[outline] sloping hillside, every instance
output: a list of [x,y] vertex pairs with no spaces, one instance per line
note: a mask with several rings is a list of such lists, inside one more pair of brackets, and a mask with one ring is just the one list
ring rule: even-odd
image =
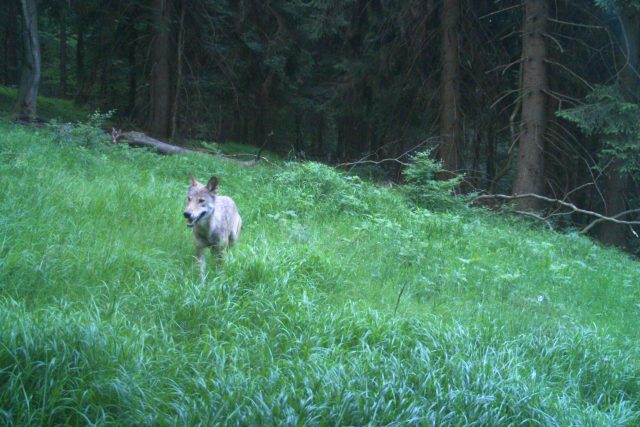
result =
[[[0,398],[0,425],[108,424],[318,424],[537,425],[637,425],[640,421],[640,286],[640,265],[617,251],[602,249],[583,237],[557,234],[467,208],[444,212],[414,208],[396,191],[383,189],[315,163],[284,163],[244,168],[231,161],[200,154],[164,157],[142,150],[56,138],[53,132],[0,123]],[[237,200],[245,224],[239,244],[229,253],[225,265],[210,264],[207,280],[199,280],[190,234],[181,215],[190,172],[203,180],[214,174],[221,178],[221,192]]]

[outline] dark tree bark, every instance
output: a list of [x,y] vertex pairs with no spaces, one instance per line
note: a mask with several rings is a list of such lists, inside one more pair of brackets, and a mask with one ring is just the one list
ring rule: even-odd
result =
[[76,99],[80,101],[83,95],[83,90],[85,83],[85,76],[84,47],[84,30],[80,25],[77,33],[76,56],[76,82],[77,80]]
[[170,65],[171,51],[170,28],[172,13],[171,0],[155,0],[153,11],[154,34],[153,45],[153,59],[150,82],[150,93],[151,97],[150,106],[149,132],[154,136],[166,139],[170,134],[172,94],[171,69]]
[[[623,161],[619,159],[615,159],[610,166],[611,172],[606,176],[604,186],[605,190],[604,195],[606,205],[605,208],[605,215],[613,217],[617,214],[626,210],[625,194],[628,187],[628,177],[618,171],[622,168]],[[626,234],[627,226],[613,223],[605,222],[600,227],[598,233],[598,239],[605,244],[621,247],[626,247]]]
[[[110,95],[109,74],[111,58],[107,55],[102,55],[96,58],[96,60],[98,62],[97,66],[99,66],[99,85],[98,90],[99,96],[102,101],[106,101],[107,105],[110,105],[110,101],[109,96]],[[104,43],[101,36],[100,45],[102,46],[101,50],[107,51],[107,47]]]
[[37,26],[37,0],[21,0],[22,13],[23,19],[23,37],[24,51],[19,91],[15,110],[17,117],[27,119],[34,119],[36,116],[37,98],[40,80],[40,75],[41,61],[39,40]]
[[240,111],[237,105],[234,105],[233,112],[232,137],[235,142],[243,142],[242,121]]
[[241,141],[244,145],[249,143],[249,136],[250,120],[249,115],[246,111],[241,117],[241,123],[242,121],[241,130],[241,135],[242,133]]
[[128,65],[129,69],[128,96],[128,101],[127,112],[130,117],[135,117],[136,113],[137,76],[137,40],[138,34],[134,24],[132,22],[131,27],[131,38],[128,49]]
[[17,6],[18,2],[15,0],[10,0],[7,5],[7,12],[5,17],[4,32],[3,30],[4,38],[2,43],[3,47],[3,80],[5,85],[12,85],[17,83],[17,75],[16,71],[18,66],[19,47],[18,36],[18,21],[17,21],[19,14]]
[[[184,1],[180,1],[180,15],[178,33],[178,39],[176,53],[176,65],[175,92],[173,101],[171,119],[171,138],[175,140],[178,126],[179,98],[182,85],[182,68],[184,40],[184,28],[185,6]],[[220,123],[219,133],[223,135],[222,124]]]
[[265,117],[267,113],[267,108],[264,99],[259,94],[257,109],[253,125],[252,144],[256,146],[262,146],[262,145],[266,138],[265,123]]
[[343,118],[343,126],[344,148],[344,160],[353,159],[357,157],[360,153],[360,146],[358,137],[357,126],[357,118],[351,113]]
[[[546,0],[525,0],[522,42],[522,52],[523,70],[521,94],[522,100],[521,121],[517,171],[513,190],[514,194],[534,193],[542,195],[544,191],[544,145],[547,121],[546,112],[547,97],[546,93],[548,86],[546,65],[547,51],[544,37],[546,32],[548,13],[548,6]],[[540,209],[543,203],[539,200],[531,198],[517,200],[517,207],[521,210],[533,210]]]
[[227,142],[227,137],[228,131],[227,126],[223,117],[223,109],[221,104],[219,104],[218,107],[217,123],[218,133],[217,138],[218,142],[223,143]]
[[[450,172],[454,172],[460,169],[459,153],[461,142],[460,119],[459,113],[460,105],[460,71],[458,45],[459,31],[459,0],[444,0],[442,9],[441,78],[441,93],[440,138],[441,136],[440,155],[443,162],[443,170]],[[451,174],[446,174],[449,178]]]
[[[618,75],[618,84],[626,100],[630,102],[640,102],[640,80],[637,73],[640,62],[640,14],[636,12],[626,11],[620,15],[621,33],[619,39],[621,52],[619,64],[624,64]],[[627,174],[620,172],[625,161],[615,158],[610,166],[611,171],[605,178],[605,191],[604,195],[606,206],[605,215],[613,216],[627,209],[625,197],[629,186],[629,178]],[[626,236],[627,232],[627,226],[609,222],[605,222],[599,228],[598,237],[603,243],[624,248],[627,244]]]
[[481,151],[481,147],[483,144],[483,139],[484,129],[480,129],[475,132],[475,136],[472,140],[473,148],[473,152],[471,172],[470,177],[472,181],[475,188],[480,188],[481,182],[480,165]]
[[66,10],[64,5],[61,6],[60,19],[60,37],[59,60],[59,72],[60,76],[59,86],[60,96],[64,99],[67,95],[67,33]]
[[370,152],[370,134],[367,125],[364,120],[362,116],[359,115],[354,117],[352,127],[352,136],[351,136],[353,145],[356,149],[356,156],[360,157],[364,156]]
[[346,121],[344,117],[338,117],[336,120],[336,138],[335,157],[336,161],[340,162],[346,160],[346,154],[345,131],[345,121]]
[[316,128],[314,144],[314,156],[319,157],[323,154],[324,146],[325,124],[325,116],[323,112],[317,112],[316,115]]
[[[253,144],[257,146],[262,146],[267,141],[268,129],[270,129],[270,99],[271,89],[275,75],[272,71],[260,86],[259,92],[257,95],[257,112],[254,123]],[[273,148],[275,147],[269,146],[266,148]]]
[[304,150],[303,144],[302,121],[303,116],[299,110],[294,113],[295,133],[295,148],[296,154],[300,153]]

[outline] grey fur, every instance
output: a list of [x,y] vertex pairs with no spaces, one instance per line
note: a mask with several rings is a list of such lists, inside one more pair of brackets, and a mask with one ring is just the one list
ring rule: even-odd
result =
[[213,254],[219,256],[239,238],[242,222],[238,209],[235,203],[230,197],[217,195],[218,178],[212,177],[205,187],[191,176],[191,184],[188,190],[187,205],[184,211],[184,215],[187,220],[187,226],[193,228],[193,237],[196,248],[196,253],[200,267],[201,277],[205,277],[205,268],[204,249],[210,247]]

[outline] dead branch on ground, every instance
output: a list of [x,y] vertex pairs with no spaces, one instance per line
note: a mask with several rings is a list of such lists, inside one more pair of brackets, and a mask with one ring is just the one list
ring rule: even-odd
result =
[[368,154],[359,160],[352,162],[345,162],[335,165],[336,168],[341,167],[351,166],[351,170],[352,168],[358,165],[365,164],[371,164],[378,165],[384,163],[390,162],[394,162],[399,164],[403,166],[409,166],[409,163],[401,161],[401,159],[407,156],[428,142],[427,139],[408,150],[398,156],[394,158],[389,158],[378,160],[366,160],[375,153]]
[[[525,198],[533,198],[554,204],[560,205],[571,210],[565,214],[578,213],[597,218],[579,232],[579,234],[585,234],[596,225],[602,222],[611,222],[623,225],[640,225],[640,221],[633,221],[619,220],[620,217],[634,213],[640,212],[640,209],[633,209],[625,211],[613,216],[607,216],[596,212],[583,209],[578,207],[572,203],[559,199],[552,198],[532,193],[527,193],[523,194],[512,195],[494,194],[480,195],[473,199],[473,202],[490,199],[515,200]],[[527,212],[526,215],[543,221],[549,226],[548,217],[545,217]],[[525,214],[524,212],[514,211],[514,213]]]

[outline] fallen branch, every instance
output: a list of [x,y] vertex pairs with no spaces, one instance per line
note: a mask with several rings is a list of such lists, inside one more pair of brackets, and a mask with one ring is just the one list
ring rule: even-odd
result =
[[544,217],[531,212],[525,211],[514,210],[513,212],[521,215],[533,218],[544,223],[546,227],[550,230],[553,230],[553,227],[546,217]]
[[387,162],[395,162],[403,166],[409,166],[409,163],[401,161],[403,157],[407,156],[429,141],[426,140],[422,142],[394,158],[388,158],[380,160],[368,160],[366,159],[375,153],[368,154],[361,159],[353,162],[345,162],[335,165],[336,168],[341,167],[351,166],[352,168],[357,165],[366,164],[371,164],[378,165]]
[[[515,200],[525,198],[532,198],[560,205],[570,209],[575,212],[598,218],[592,222],[581,230],[579,234],[585,234],[596,225],[601,222],[611,222],[624,225],[640,225],[640,221],[628,221],[617,219],[620,217],[628,214],[640,212],[640,209],[635,209],[622,212],[612,217],[604,215],[588,210],[582,209],[571,203],[563,200],[551,198],[533,193],[528,193],[524,194],[511,195],[498,194],[482,195],[473,199],[473,203],[479,200],[494,199]],[[546,220],[545,218],[536,215],[537,219]],[[518,212],[516,213],[525,214],[522,212]],[[534,216],[530,214],[527,216]]]
[[[274,134],[272,130],[266,137],[263,143],[259,148],[258,154],[242,153],[229,155],[223,154],[221,156],[230,160],[234,161],[243,167],[252,167],[256,165],[258,161],[262,160],[273,165],[275,165],[266,158],[262,156],[262,152],[263,152],[270,139]],[[246,156],[253,157],[253,160],[248,161],[235,159],[235,157],[241,157]]]
[[[281,168],[278,164],[271,161],[265,156],[258,156],[257,154],[243,153],[236,154],[218,154],[223,158],[237,163],[242,167],[251,167],[256,166],[257,162],[261,160],[271,165],[276,167]],[[251,160],[239,160],[243,157],[248,157],[253,159]]]
[[112,139],[116,141],[122,139],[131,145],[136,146],[151,147],[162,154],[173,155],[171,154],[185,153],[191,151],[182,147],[171,145],[153,138],[143,133],[131,131],[129,132],[120,133],[113,130],[112,133]]
[[[607,220],[603,219],[600,218],[593,221],[582,230],[581,231],[582,235],[586,233],[592,228],[596,225],[602,222],[604,222]],[[633,210],[629,210],[621,212],[611,217],[612,219],[616,219],[621,217],[632,213],[636,213],[640,212],[640,209],[631,209]]]
[[269,133],[260,147],[258,152],[255,156],[255,163],[264,158],[261,155],[274,133],[275,132],[271,131]]
[[402,294],[404,293],[405,289],[407,286],[407,282],[405,282],[402,287],[398,295],[394,311],[394,316],[396,315],[400,302]]
[[13,124],[27,126],[35,128],[42,128],[47,125],[48,121],[43,119],[39,117],[34,118],[22,115],[17,117],[10,122]]

